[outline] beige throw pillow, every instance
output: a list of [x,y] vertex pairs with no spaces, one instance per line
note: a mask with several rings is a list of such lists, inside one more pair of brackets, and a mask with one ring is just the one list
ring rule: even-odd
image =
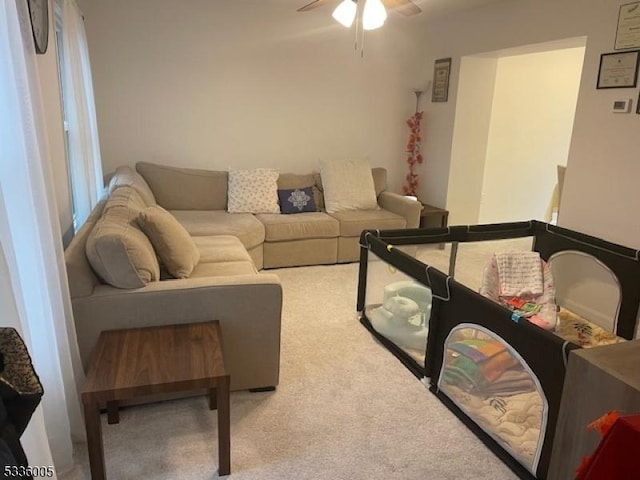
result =
[[255,214],[264,213],[280,213],[277,191],[278,187],[277,182],[279,174],[278,170],[263,168],[243,170],[229,170],[228,185],[228,212],[233,213],[251,213]]
[[352,159],[350,160],[331,160],[322,162],[320,171],[324,193],[325,206],[327,213],[332,213],[350,210],[379,210],[372,172],[368,160],[364,159]]
[[157,205],[148,208],[141,212],[138,218],[138,223],[151,242],[158,256],[170,274],[176,278],[186,278],[190,276],[200,259],[200,252],[189,234],[176,218],[163,208]]

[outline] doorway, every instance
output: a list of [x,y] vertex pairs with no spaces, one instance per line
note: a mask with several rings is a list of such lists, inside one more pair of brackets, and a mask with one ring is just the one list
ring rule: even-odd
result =
[[559,165],[566,167],[585,51],[586,36],[566,40],[462,57],[461,61],[446,208],[451,212],[452,224],[496,223],[534,219],[548,221],[555,220],[559,203],[557,170]]

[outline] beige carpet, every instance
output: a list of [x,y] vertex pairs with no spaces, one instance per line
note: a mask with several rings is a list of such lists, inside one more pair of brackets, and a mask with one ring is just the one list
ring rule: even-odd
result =
[[[517,478],[411,374],[357,322],[355,310],[358,264],[306,267],[276,270],[284,286],[284,302],[280,385],[275,393],[234,392],[231,396],[232,468],[231,478],[239,480],[306,479],[337,479],[460,480],[469,479],[506,480]],[[103,430],[108,478],[115,480],[139,479],[182,480],[217,478],[216,414],[208,410],[206,400],[202,397],[122,409],[120,425],[108,425],[103,417]],[[461,252],[456,277],[476,289],[489,253],[501,248],[486,244],[465,245]],[[65,480],[82,480],[90,478],[85,444],[76,447],[76,467],[61,478]],[[449,251],[430,248],[420,250],[420,257],[446,271]]]

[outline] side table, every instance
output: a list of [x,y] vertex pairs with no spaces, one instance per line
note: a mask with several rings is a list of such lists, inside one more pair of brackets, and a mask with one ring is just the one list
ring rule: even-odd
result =
[[595,432],[587,432],[587,425],[609,411],[616,410],[622,415],[640,412],[640,371],[637,367],[637,360],[640,355],[640,339],[611,345],[574,350],[570,353],[564,385],[548,475],[548,480],[564,480],[575,477],[575,470],[580,464],[583,457],[593,453],[602,438]]
[[[448,210],[437,207],[422,203],[423,208],[420,215],[420,228],[424,228],[433,227],[433,225],[429,225],[430,221],[428,220],[433,219],[439,220],[439,227],[446,228],[448,225],[448,220],[449,212]],[[444,245],[442,242],[439,246],[440,249],[444,249]]]
[[106,404],[109,423],[119,423],[117,402],[156,394],[207,389],[209,393],[209,409],[217,408],[219,456],[219,475],[228,475],[230,471],[230,439],[229,376],[225,368],[222,350],[220,325],[218,321],[198,323],[103,331],[94,350],[82,393],[92,480],[106,480],[100,413],[100,406]]

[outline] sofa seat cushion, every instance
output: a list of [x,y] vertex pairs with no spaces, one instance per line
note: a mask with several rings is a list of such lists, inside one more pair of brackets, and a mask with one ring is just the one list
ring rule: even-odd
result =
[[214,236],[201,236],[191,237],[199,251],[200,255],[200,263],[216,263],[228,261],[251,261],[251,258],[244,246],[236,237],[227,235],[218,235]]
[[265,226],[265,241],[269,242],[273,242],[304,239],[325,238],[336,238],[339,234],[339,226],[338,221],[327,214],[322,212],[304,212],[302,213],[289,215],[275,214],[259,214],[255,216]]
[[340,236],[345,237],[356,237],[360,236],[361,232],[366,229],[377,229],[381,230],[390,229],[402,229],[406,227],[406,219],[403,217],[383,209],[378,210],[360,210],[337,212],[328,214],[339,221],[340,229]]
[[258,273],[250,256],[245,248],[242,244],[236,237],[224,235],[210,236],[192,237],[200,253],[200,261],[191,274],[190,278],[232,275],[253,274]]
[[246,213],[229,213],[225,211],[217,210],[171,210],[170,213],[182,224],[192,237],[218,235],[230,235],[238,238],[247,249],[251,249],[262,244],[265,238],[265,229],[262,223],[256,219],[254,215]]

